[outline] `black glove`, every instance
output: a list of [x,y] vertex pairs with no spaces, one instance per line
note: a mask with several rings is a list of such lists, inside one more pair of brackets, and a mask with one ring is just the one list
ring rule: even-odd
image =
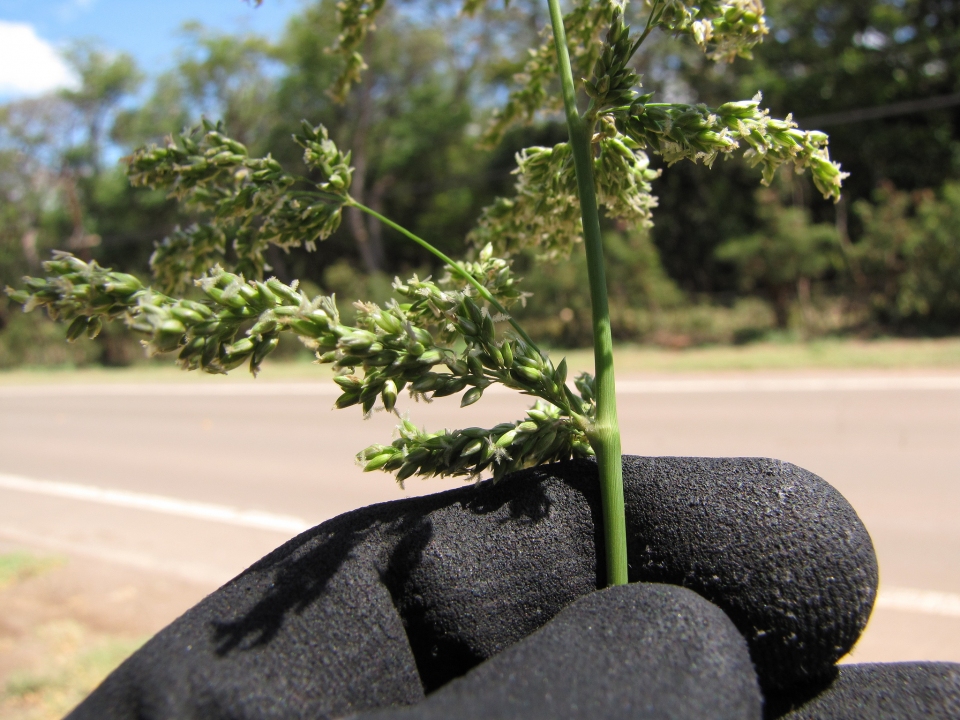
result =
[[[339,516],[291,540],[196,606],[160,633],[120,667],[70,716],[73,720],[224,718],[332,718],[393,705],[411,704],[541,628],[569,604],[603,586],[605,574],[596,465],[588,460],[528,470],[503,480],[423,497],[376,505]],[[623,458],[631,580],[685,586],[722,609],[745,639],[763,691],[772,696],[822,679],[855,642],[867,620],[875,595],[878,571],[870,537],[848,502],[823,480],[793,465],[765,459]]]
[[763,702],[744,638],[721,609],[688,589],[666,584],[636,583],[593,592],[572,603],[539,630],[438,690],[416,705],[350,716],[356,720],[626,720],[677,718],[696,720],[760,720]]
[[927,662],[839,665],[818,681],[782,690],[772,690],[762,699],[744,637],[718,607],[681,586],[637,583],[590,593],[568,606],[542,628],[434,692],[417,705],[379,710],[348,716],[352,720],[595,720],[660,720],[664,718],[691,720],[872,720],[957,720],[960,716],[960,664]]

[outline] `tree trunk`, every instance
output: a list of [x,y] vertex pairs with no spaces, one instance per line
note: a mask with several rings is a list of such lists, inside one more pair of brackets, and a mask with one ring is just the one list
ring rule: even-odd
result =
[[797,281],[797,297],[802,321],[804,340],[808,337],[812,329],[814,323],[811,286],[811,281],[809,277],[800,277]]
[[84,226],[84,210],[80,200],[76,179],[72,172],[65,168],[61,172],[61,186],[64,192],[70,211],[73,227],[73,231],[66,242],[67,249],[73,252],[85,261],[90,261],[92,257],[90,250],[101,243],[101,236],[87,233]]
[[841,196],[835,205],[835,223],[840,247],[846,263],[851,274],[856,290],[864,299],[868,291],[866,278],[853,251],[853,246],[849,237],[848,224],[848,203],[845,197]]
[[288,268],[285,257],[285,252],[278,246],[272,244],[268,246],[265,254],[272,274],[282,282],[288,284],[293,280]]
[[771,299],[774,309],[777,328],[781,330],[787,329],[789,324],[790,296],[790,289],[788,285],[778,285],[773,288],[771,295]]
[[[370,74],[366,73],[361,89],[357,121],[351,144],[354,170],[350,194],[362,205],[368,205],[367,180],[367,136],[371,120],[373,100]],[[351,207],[346,209],[346,218],[348,226],[356,241],[361,258],[366,270],[370,274],[383,271],[384,266],[384,253],[379,225],[373,226],[376,221],[371,218],[371,225],[367,226],[367,218],[360,210]],[[370,230],[375,227],[374,233]]]
[[[355,239],[366,271],[370,274],[382,271],[384,265],[382,243],[380,239],[380,231],[378,227],[375,235],[371,233],[365,221],[365,217],[360,210],[352,207],[346,209],[348,224]],[[359,193],[352,193],[353,197],[359,202],[366,204]]]

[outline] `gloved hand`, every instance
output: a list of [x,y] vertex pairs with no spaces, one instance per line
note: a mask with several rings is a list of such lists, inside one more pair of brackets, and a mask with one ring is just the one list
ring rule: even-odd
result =
[[745,640],[724,612],[692,591],[668,584],[634,583],[593,592],[572,603],[539,630],[436,691],[419,704],[350,716],[354,720],[552,720],[624,720],[677,718],[703,720],[760,720],[763,703]]
[[[651,600],[647,588],[597,593],[606,578],[596,465],[588,460],[523,471],[494,485],[488,482],[430,496],[375,505],[334,518],[286,543],[165,628],[112,674],[71,716],[71,720],[329,718],[422,701],[424,696],[513,645],[523,658],[526,638],[576,600],[592,594],[547,628],[527,641],[553,643],[591,614],[621,618],[627,638],[641,632],[629,620],[631,601],[659,628],[689,593]],[[773,695],[821,680],[856,641],[867,620],[877,590],[877,565],[870,537],[850,505],[825,481],[793,465],[765,459],[623,458],[631,580],[683,586],[719,607],[743,638],[764,694]],[[720,660],[687,634],[656,631],[663,658],[687,655],[693,686],[715,694],[701,671],[717,661],[740,668],[735,642],[726,644]],[[730,677],[745,688],[732,696],[749,718],[759,713],[739,670]],[[630,717],[703,717],[678,711],[651,716],[634,709]],[[655,667],[636,667],[637,684],[656,676]],[[512,657],[506,653],[491,661],[487,677],[498,678],[496,664]],[[707,624],[722,636],[725,619],[712,616]],[[438,692],[421,705],[423,713],[444,697]],[[709,615],[696,603],[685,610],[699,618]],[[473,682],[483,666],[460,683]]]

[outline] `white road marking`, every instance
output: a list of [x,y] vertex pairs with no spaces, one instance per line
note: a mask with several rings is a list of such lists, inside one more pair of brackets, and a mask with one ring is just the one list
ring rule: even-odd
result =
[[133,492],[72,483],[33,479],[0,473],[0,489],[17,491],[160,513],[186,518],[216,522],[237,526],[278,532],[290,535],[299,533],[312,526],[306,520],[298,517],[253,510],[243,510],[227,506],[185,500],[158,495]]
[[780,378],[766,377],[652,380],[627,380],[616,383],[618,394],[725,393],[788,392],[875,391],[903,391],[960,390],[960,376],[917,376],[801,377]]
[[960,594],[910,588],[892,587],[881,587],[876,602],[875,607],[948,617],[960,618]]
[[[709,378],[622,380],[617,381],[617,394],[769,393],[896,391],[960,391],[960,375],[902,376],[879,376]],[[127,383],[20,385],[0,385],[0,398],[70,397],[336,397],[341,390],[331,381],[301,382],[251,382],[188,382],[131,384]],[[493,385],[486,390],[487,394],[503,394],[516,392],[500,385]]]
[[[154,512],[193,519],[296,535],[312,525],[302,518],[167,497],[65,482],[39,480],[0,473],[0,489],[16,491]],[[97,547],[80,547],[68,542],[59,543],[52,539],[23,535],[21,531],[0,527],[0,535],[57,550],[69,551],[99,559],[168,572],[196,579],[210,580],[214,574],[209,568],[165,567],[162,562],[144,556]],[[876,607],[917,613],[960,618],[960,594],[901,587],[881,587],[876,602]]]
[[342,392],[332,381],[273,383],[257,382],[250,378],[249,382],[234,381],[221,383],[204,382],[146,383],[141,384],[111,383],[28,385],[14,385],[0,386],[0,398],[63,397],[243,397],[258,396],[269,397],[326,396],[334,398]]

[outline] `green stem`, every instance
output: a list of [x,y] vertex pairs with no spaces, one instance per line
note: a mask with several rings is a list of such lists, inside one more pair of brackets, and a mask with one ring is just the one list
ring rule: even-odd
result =
[[574,84],[562,15],[558,0],[548,0],[554,33],[566,115],[578,184],[592,306],[597,397],[597,418],[588,435],[597,457],[601,488],[608,586],[628,583],[625,518],[620,435],[617,415],[612,343],[602,242],[594,181],[591,143],[592,127],[583,121],[577,108]]
[[635,43],[628,55],[628,59],[632,57],[653,30],[657,27],[666,8],[660,6],[659,0],[652,5],[645,27],[641,35]]
[[485,287],[462,266],[429,243],[393,221],[372,209],[350,198],[346,204],[372,216],[384,224],[399,232],[424,248],[441,260],[477,290],[479,294],[495,308],[500,314],[509,318],[509,323],[524,341],[537,352],[543,355],[543,353],[518,323],[511,317],[507,311]]

